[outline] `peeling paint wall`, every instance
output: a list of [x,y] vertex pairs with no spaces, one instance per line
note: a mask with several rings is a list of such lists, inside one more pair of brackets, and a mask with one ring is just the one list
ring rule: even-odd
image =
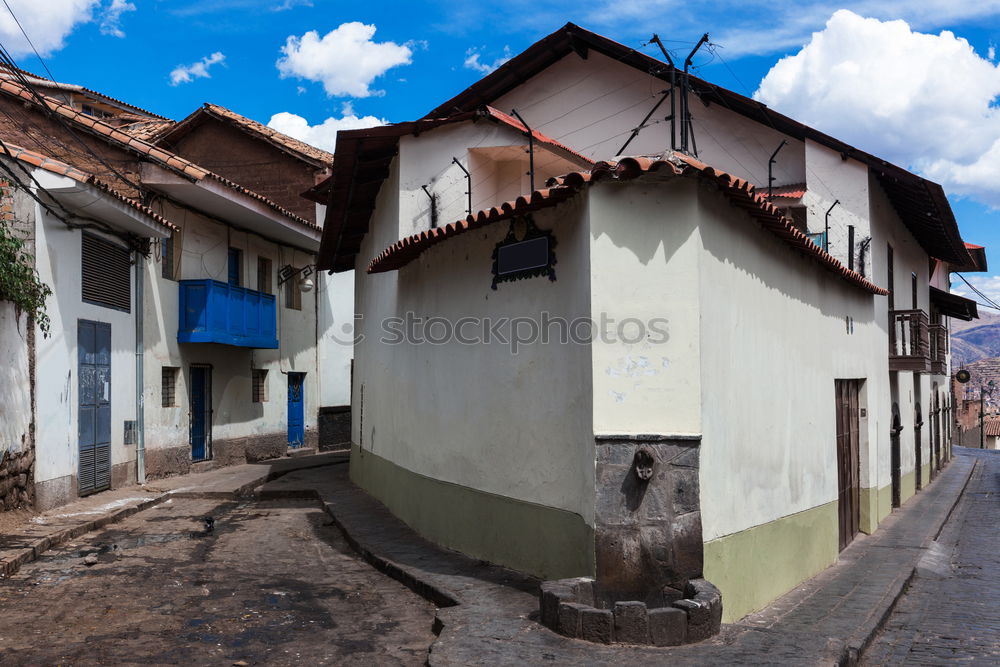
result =
[[[47,339],[37,332],[36,378],[38,383],[35,484],[52,483],[46,487],[54,490],[39,494],[39,502],[47,507],[68,502],[76,496],[75,485],[71,480],[77,475],[79,456],[78,429],[78,352],[77,339],[78,321],[83,320],[110,323],[111,330],[111,466],[130,463],[135,460],[135,445],[124,443],[124,421],[136,420],[135,325],[132,313],[82,302],[81,230],[69,228],[36,206],[36,266],[42,281],[51,286],[54,292],[47,302],[47,311],[51,320],[51,334]],[[134,300],[134,274],[130,272],[130,292]],[[121,244],[116,238],[106,237],[109,241]]]

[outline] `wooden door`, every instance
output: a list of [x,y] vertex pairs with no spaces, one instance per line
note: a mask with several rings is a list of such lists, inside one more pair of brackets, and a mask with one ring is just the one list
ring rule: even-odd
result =
[[920,490],[923,484],[922,475],[922,445],[921,441],[923,420],[921,407],[919,401],[915,404],[914,433],[914,442],[916,489]]
[[838,485],[839,546],[842,551],[854,538],[859,531],[860,518],[859,445],[860,434],[859,425],[859,394],[860,380],[835,380],[836,410]]

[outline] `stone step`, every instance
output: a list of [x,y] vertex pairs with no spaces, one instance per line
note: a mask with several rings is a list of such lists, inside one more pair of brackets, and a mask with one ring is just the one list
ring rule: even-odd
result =
[[301,447],[295,448],[289,447],[286,451],[286,456],[293,458],[309,456],[316,454],[316,449],[311,447]]

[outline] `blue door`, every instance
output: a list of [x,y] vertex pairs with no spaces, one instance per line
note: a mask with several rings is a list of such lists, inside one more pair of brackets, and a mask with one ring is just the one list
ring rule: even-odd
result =
[[193,461],[202,461],[211,458],[211,437],[212,419],[211,396],[211,368],[202,366],[192,366],[190,370],[191,391],[190,441]]
[[78,320],[78,438],[79,448],[78,489],[80,496],[110,488],[111,412],[111,326],[107,323]]
[[301,447],[304,443],[304,408],[303,385],[304,373],[288,373],[288,440],[289,446],[294,448]]

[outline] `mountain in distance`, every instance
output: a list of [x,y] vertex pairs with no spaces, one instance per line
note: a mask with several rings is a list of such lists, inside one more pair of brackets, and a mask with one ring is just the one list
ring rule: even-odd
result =
[[951,336],[952,368],[956,369],[976,361],[1000,356],[1000,314],[989,313],[980,308],[979,318],[968,322],[954,319],[950,320],[951,330]]

